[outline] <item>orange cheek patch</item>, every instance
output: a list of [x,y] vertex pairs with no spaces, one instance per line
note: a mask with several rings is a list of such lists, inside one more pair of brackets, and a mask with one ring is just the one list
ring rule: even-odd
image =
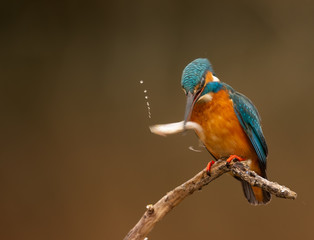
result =
[[213,81],[213,76],[211,72],[207,72],[205,80],[205,83],[206,81],[205,85],[208,83]]

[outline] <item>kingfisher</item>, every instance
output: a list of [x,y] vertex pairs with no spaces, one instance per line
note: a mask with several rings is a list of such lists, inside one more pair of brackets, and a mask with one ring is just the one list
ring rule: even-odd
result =
[[[248,162],[249,168],[262,177],[267,179],[266,170],[266,165],[268,150],[261,126],[261,118],[255,106],[248,98],[217,78],[208,59],[204,58],[199,58],[188,64],[183,71],[181,83],[183,89],[187,97],[186,108],[184,118],[184,127],[187,121],[192,121],[197,123],[204,129],[202,134],[199,130],[195,130],[196,133],[214,159],[225,159],[229,162],[235,159]],[[260,205],[268,203],[271,199],[270,193],[258,187],[253,187],[245,181],[240,179],[244,194],[249,203],[253,205]],[[210,161],[206,168],[208,175],[210,175],[210,168],[216,162]]]

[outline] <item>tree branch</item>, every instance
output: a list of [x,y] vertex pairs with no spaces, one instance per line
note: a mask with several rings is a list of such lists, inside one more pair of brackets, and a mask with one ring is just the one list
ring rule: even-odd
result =
[[192,178],[168,193],[164,196],[156,203],[153,205],[148,205],[145,213],[139,221],[130,231],[124,239],[125,240],[142,240],[150,233],[157,222],[158,222],[170,211],[188,196],[201,189],[208,184],[225,173],[231,171],[236,176],[248,182],[253,186],[260,187],[278,197],[289,199],[296,199],[297,194],[286,187],[282,186],[277,183],[268,181],[268,180],[261,177],[249,169],[245,163],[232,161],[230,164],[223,160],[219,160],[211,167],[211,176],[208,176],[205,169],[200,172]]
[[[147,206],[147,210],[139,221],[130,231],[124,239],[125,240],[142,240],[149,234],[157,222],[158,222],[170,211],[188,196],[201,189],[208,184],[225,173],[231,171],[233,175],[247,182],[253,186],[260,187],[278,197],[289,199],[296,199],[297,194],[289,189],[274,182],[271,182],[261,177],[254,172],[250,170],[246,163],[232,161],[229,163],[223,160],[218,160],[211,168],[211,176],[208,176],[205,169],[200,172],[192,178],[168,193],[164,196],[154,205],[151,204]],[[155,125],[150,127],[151,132],[158,135],[165,136],[172,134],[183,132],[187,129],[192,129],[197,131],[201,140],[205,138],[202,128],[199,124],[189,121],[185,123],[182,121],[174,123]]]

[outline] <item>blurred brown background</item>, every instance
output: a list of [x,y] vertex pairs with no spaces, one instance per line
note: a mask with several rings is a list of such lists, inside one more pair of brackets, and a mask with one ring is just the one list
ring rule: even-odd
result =
[[[258,108],[263,120],[263,128],[269,146],[268,173],[270,179],[290,187],[298,193],[298,199],[293,201],[274,198],[268,206],[252,207],[245,200],[239,183],[227,174],[187,199],[158,224],[148,239],[276,239],[312,239],[314,230],[313,183],[313,141],[314,9],[314,1],[251,1],[247,0],[231,1],[92,1],[30,1],[8,1],[1,6],[0,105],[1,110],[0,157],[0,239],[59,239],[122,239],[142,215],[147,204],[156,202],[162,195],[191,177],[205,166],[210,159],[208,152],[196,153],[187,148],[192,145],[197,149],[198,141],[193,133],[162,138],[149,133],[148,125],[183,120],[185,97],[180,86],[181,73],[186,64],[199,56],[211,59],[218,77],[252,99]],[[149,120],[144,93],[147,88],[152,116]]]

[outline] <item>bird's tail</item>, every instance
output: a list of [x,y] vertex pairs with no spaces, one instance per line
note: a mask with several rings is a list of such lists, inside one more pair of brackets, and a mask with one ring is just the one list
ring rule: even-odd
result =
[[266,204],[271,200],[271,196],[270,193],[258,187],[252,187],[248,182],[241,180],[242,185],[244,194],[249,203],[253,205],[259,205]]

